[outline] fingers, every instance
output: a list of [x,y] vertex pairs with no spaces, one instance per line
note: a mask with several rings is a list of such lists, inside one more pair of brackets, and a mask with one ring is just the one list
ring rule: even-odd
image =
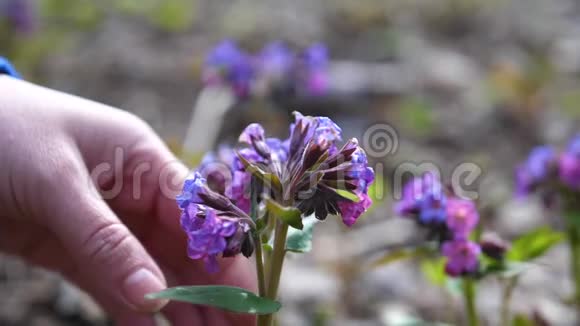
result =
[[[152,312],[159,309],[166,303],[163,301],[151,301],[144,298],[146,294],[162,290],[167,286],[163,275],[154,261],[137,239],[102,200],[91,191],[89,186],[80,180],[88,180],[75,174],[75,168],[67,168],[68,173],[56,172],[66,186],[48,195],[43,202],[46,212],[50,212],[44,223],[56,236],[68,251],[79,268],[79,273],[85,274],[98,289],[109,294],[116,304],[131,310]],[[54,185],[59,183],[49,182]]]

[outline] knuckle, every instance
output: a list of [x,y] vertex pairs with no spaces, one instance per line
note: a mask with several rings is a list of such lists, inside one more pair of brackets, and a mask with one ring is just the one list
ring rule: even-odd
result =
[[64,180],[70,181],[78,179],[82,174],[82,170],[78,162],[72,157],[63,153],[55,155],[47,155],[43,167],[37,170],[38,174],[38,178],[41,183],[47,185],[62,184]]
[[130,254],[129,251],[129,243],[131,235],[127,228],[119,222],[110,222],[97,227],[86,239],[83,246],[84,253],[91,263],[107,267],[114,267],[127,260]]

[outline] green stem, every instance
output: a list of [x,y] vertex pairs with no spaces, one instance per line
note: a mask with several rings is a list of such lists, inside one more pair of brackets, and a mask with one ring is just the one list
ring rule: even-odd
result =
[[580,229],[574,225],[570,225],[568,229],[569,242],[571,255],[571,273],[575,284],[574,303],[576,305],[580,304]]
[[475,302],[475,284],[473,279],[467,278],[463,278],[463,294],[466,312],[467,313],[468,323],[469,326],[478,326],[479,324]]
[[262,297],[266,295],[265,276],[264,271],[263,258],[262,247],[261,242],[259,236],[254,236],[255,250],[255,255],[257,275],[258,281],[258,285],[259,295]]
[[511,326],[510,315],[510,304],[513,293],[518,281],[518,277],[516,276],[506,280],[503,290],[501,306],[501,325],[506,326]]
[[[278,219],[276,222],[276,226],[274,242],[274,246],[271,258],[269,273],[269,277],[266,295],[269,299],[276,300],[281,276],[282,268],[286,251],[285,248],[288,228],[287,224]],[[273,313],[265,316],[264,326],[268,326],[272,325],[273,319]]]

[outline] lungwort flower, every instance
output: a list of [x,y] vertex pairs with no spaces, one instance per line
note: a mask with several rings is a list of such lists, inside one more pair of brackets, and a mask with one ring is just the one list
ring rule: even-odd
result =
[[36,24],[36,14],[34,4],[31,0],[0,0],[0,22],[5,19],[13,29],[17,32],[25,34],[34,31]]
[[435,173],[428,172],[423,174],[420,178],[415,178],[409,181],[403,188],[402,197],[395,205],[395,212],[401,216],[415,219],[421,226],[429,231],[429,239],[437,241],[443,255],[447,257],[446,273],[454,277],[475,273],[479,265],[478,261],[481,250],[480,246],[476,243],[469,241],[469,236],[476,227],[479,221],[479,215],[475,203],[471,200],[459,198],[451,190],[444,187]]
[[479,220],[479,216],[474,202],[470,200],[466,200],[455,198],[450,198],[447,203],[447,218],[446,222],[449,229],[453,234],[455,239],[466,239],[477,225]]
[[309,95],[325,95],[329,87],[328,64],[329,66],[328,52],[327,48],[323,44],[319,43],[312,45],[304,51],[303,56],[304,81],[302,86]]
[[264,129],[258,124],[251,124],[240,134],[239,141],[244,147],[236,150],[224,146],[215,153],[207,153],[198,169],[185,180],[182,193],[175,199],[182,211],[181,224],[188,237],[188,254],[193,259],[204,259],[210,272],[216,270],[218,257],[230,257],[241,253],[248,257],[252,254],[254,246],[250,233],[256,223],[248,216],[250,209],[250,185],[255,183],[259,204],[266,198],[276,201],[279,205],[299,208],[303,216],[313,214],[319,219],[325,219],[328,214],[341,215],[344,223],[350,227],[369,208],[372,202],[368,194],[369,185],[374,181],[374,171],[369,167],[366,154],[354,138],[339,148],[337,143],[342,139],[341,130],[330,118],[305,116],[295,112],[296,121],[290,126],[290,137],[283,141],[276,138],[266,138]]
[[249,125],[240,136],[240,142],[250,146],[238,152],[238,156],[246,174],[253,171],[262,181],[262,187],[268,191],[270,196],[284,205],[294,205],[305,215],[315,214],[318,219],[324,220],[328,214],[341,215],[345,224],[351,226],[370,205],[371,201],[367,194],[368,187],[374,180],[374,172],[368,165],[366,154],[355,139],[349,139],[340,149],[337,144],[342,138],[342,131],[333,121],[326,117],[311,117],[295,112],[295,121],[290,127],[290,137],[284,141],[265,137],[264,129],[258,124]]
[[207,55],[203,69],[203,83],[207,86],[216,85],[229,86],[236,95],[241,98],[247,97],[250,93],[255,73],[252,57],[243,51],[231,40],[225,40],[219,44]]
[[176,199],[178,204],[182,211],[181,220],[181,225],[188,237],[188,256],[193,259],[203,259],[206,263],[208,271],[215,272],[217,268],[217,256],[231,257],[241,253],[248,257],[253,253],[253,246],[249,233],[252,222],[246,214],[226,197],[210,189],[205,178],[198,172],[194,172],[184,183],[183,191]]
[[451,276],[460,276],[472,274],[477,272],[479,265],[479,257],[481,253],[481,249],[478,244],[467,240],[459,239],[461,240],[454,240],[443,243],[442,250],[443,255],[447,257],[447,262],[445,268],[446,273]]
[[531,151],[529,156],[526,161],[516,168],[516,195],[521,196],[525,196],[548,180],[554,173],[557,157],[556,152],[552,147],[546,146],[538,146]]
[[574,137],[569,143],[567,148],[561,155],[559,161],[559,173],[560,181],[564,184],[576,191],[580,190],[580,134]]
[[441,223],[445,221],[446,217],[446,210],[445,206],[447,197],[443,190],[443,186],[437,176],[433,173],[428,172],[423,174],[420,178],[414,178],[405,184],[402,191],[402,197],[395,205],[395,212],[399,215],[416,219],[420,223],[424,224]]

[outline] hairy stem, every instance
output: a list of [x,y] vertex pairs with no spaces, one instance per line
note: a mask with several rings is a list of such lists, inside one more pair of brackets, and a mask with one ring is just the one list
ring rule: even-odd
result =
[[473,280],[469,278],[463,278],[463,294],[466,312],[469,326],[479,326],[479,322],[477,314],[475,303],[475,284]]
[[[269,299],[275,300],[277,296],[285,254],[286,250],[285,250],[288,227],[288,225],[280,220],[276,220],[276,225],[274,242],[274,246],[271,258],[268,283],[266,295]],[[273,313],[265,316],[264,326],[268,326],[272,325],[273,319]]]
[[265,275],[264,270],[263,260],[262,247],[261,242],[259,236],[254,236],[255,248],[255,252],[256,268],[258,281],[258,285],[259,295],[263,297],[266,295]]
[[510,313],[510,305],[513,292],[516,286],[518,281],[518,277],[517,276],[510,278],[505,281],[502,295],[501,308],[501,326],[511,326]]
[[568,233],[569,241],[571,256],[571,274],[574,281],[575,291],[573,299],[574,299],[574,304],[579,305],[580,303],[580,229],[572,224],[568,229]]

